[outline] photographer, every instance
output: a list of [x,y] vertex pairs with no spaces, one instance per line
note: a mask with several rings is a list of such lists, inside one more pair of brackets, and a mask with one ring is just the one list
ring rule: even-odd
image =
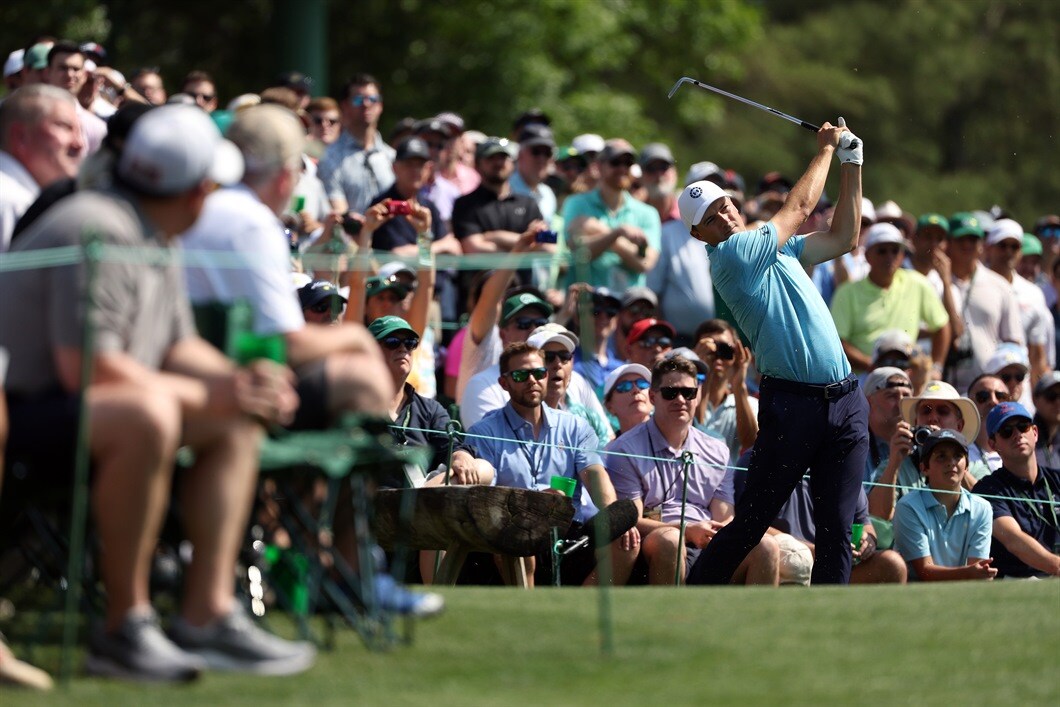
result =
[[695,425],[697,429],[717,434],[725,441],[730,451],[730,464],[734,463],[742,450],[752,446],[758,433],[758,400],[750,396],[746,383],[747,372],[751,359],[751,352],[743,346],[731,325],[721,319],[711,319],[699,324],[695,334],[695,352],[710,369],[703,395],[698,403],[695,415]]
[[[868,490],[869,506],[871,516],[887,522],[893,518],[895,504],[910,489],[926,487],[918,465],[919,460],[913,458],[918,438],[926,438],[928,431],[918,428],[929,428],[929,430],[948,429],[962,433],[966,439],[975,439],[979,432],[980,418],[973,400],[960,396],[952,386],[944,382],[936,381],[929,384],[921,395],[900,400],[902,419],[891,441],[889,458],[878,467],[871,480],[874,485]],[[974,468],[980,461],[967,467],[963,482],[967,488],[975,482],[975,475],[981,476],[988,473]]]

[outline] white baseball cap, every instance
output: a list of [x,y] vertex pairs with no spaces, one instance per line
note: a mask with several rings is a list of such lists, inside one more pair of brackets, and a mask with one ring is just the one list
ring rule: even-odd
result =
[[713,182],[699,181],[686,186],[678,198],[678,205],[682,220],[687,230],[691,231],[692,227],[701,222],[707,209],[716,201],[727,196],[726,191]]
[[686,175],[685,184],[689,185],[694,182],[707,180],[710,177],[721,176],[724,180],[725,172],[715,163],[707,161],[701,161],[691,165]]
[[900,219],[904,216],[902,210],[896,202],[892,200],[888,200],[875,209],[876,220],[895,219]]
[[861,214],[862,220],[867,220],[874,223],[877,219],[876,211],[872,201],[865,197],[862,197],[862,207]]
[[1022,244],[1024,229],[1019,223],[1011,219],[1006,218],[995,221],[991,227],[987,230],[985,244],[988,245],[994,245],[1006,240],[1015,240]]
[[605,146],[605,142],[601,135],[593,134],[583,134],[575,137],[572,141],[571,146],[581,154],[590,153],[598,153],[603,151]]
[[527,340],[527,344],[536,348],[541,349],[546,345],[550,343],[559,343],[565,348],[567,352],[573,352],[575,348],[575,343],[570,336],[565,333],[543,327],[538,327]]
[[903,245],[905,241],[901,232],[898,228],[891,224],[886,222],[881,222],[873,224],[868,230],[865,245],[866,251],[877,245],[884,244],[896,244]]
[[621,378],[628,374],[638,374],[650,383],[652,375],[650,370],[643,365],[634,363],[622,365],[611,372],[605,379],[603,390],[605,400],[614,387]]
[[4,63],[3,76],[5,78],[18,73],[24,68],[24,49],[18,49],[11,52]]
[[197,107],[178,105],[166,105],[148,111],[133,125],[117,167],[118,176],[136,190],[155,196],[173,196],[189,190],[207,178],[223,186],[237,183],[243,176],[244,163],[240,151],[232,142],[225,140],[206,112]]
[[1020,366],[1026,373],[1030,368],[1027,350],[1022,345],[1010,342],[1001,342],[983,369],[986,373],[996,374],[1010,365]]

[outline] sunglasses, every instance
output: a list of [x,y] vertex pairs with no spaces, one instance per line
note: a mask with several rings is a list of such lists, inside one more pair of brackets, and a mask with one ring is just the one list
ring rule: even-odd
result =
[[313,116],[313,122],[317,125],[327,126],[331,126],[339,124],[339,119],[317,116]]
[[655,311],[655,307],[647,303],[643,303],[626,308],[633,316],[641,318],[649,318]]
[[573,353],[564,351],[546,351],[542,353],[546,364],[550,364],[558,360],[564,363],[570,362],[573,358]]
[[698,389],[694,387],[676,387],[669,386],[660,388],[660,392],[664,400],[668,401],[672,401],[679,395],[687,401],[692,401],[697,397]]
[[1031,428],[1032,424],[1030,421],[1025,420],[1021,420],[1010,424],[1006,425],[997,431],[996,435],[1005,440],[1012,438],[1014,432],[1018,431],[1021,435],[1025,433]]
[[548,323],[548,318],[543,318],[518,317],[515,321],[516,326],[519,330],[524,331],[534,329],[538,327],[543,326]]
[[892,367],[902,369],[909,369],[911,364],[908,358],[901,357],[897,357],[895,358],[888,358],[879,360],[876,365],[877,368],[888,367]]
[[648,173],[661,173],[666,171],[672,166],[668,163],[663,161],[653,161],[643,167],[643,170]]
[[998,402],[1007,402],[1012,399],[1009,393],[1001,391],[981,390],[975,393],[974,398],[975,402],[979,404],[984,404],[991,400],[991,397],[995,398]]
[[188,92],[187,96],[188,95],[195,99],[201,99],[205,102],[208,102],[214,100],[215,94],[208,93]]
[[546,146],[541,146],[529,149],[530,154],[536,157],[544,157],[549,158],[553,156],[552,149]]
[[922,404],[918,410],[918,415],[930,416],[931,414],[936,413],[940,416],[944,416],[952,414],[956,414],[954,407],[947,404],[940,405]]
[[1049,239],[1056,238],[1060,238],[1060,227],[1052,226],[1048,226],[1040,229],[1038,234],[1043,238]]
[[410,352],[416,349],[421,341],[418,337],[413,337],[403,338],[395,336],[383,338],[380,342],[387,350],[395,350],[403,346]]
[[1055,403],[1060,397],[1060,392],[1053,390],[1049,390],[1040,394],[1039,397],[1045,400],[1050,403]]
[[996,377],[1002,380],[1007,385],[1014,383],[1019,383],[1023,382],[1026,376],[1026,373],[1021,373],[1017,374],[1013,373],[1006,373],[1004,374],[998,374]]
[[636,343],[643,348],[652,348],[656,346],[663,348],[670,348],[672,345],[672,340],[668,337],[647,337],[640,340]]
[[631,168],[635,162],[630,156],[626,158],[616,158],[609,161],[609,165],[614,168],[621,168],[619,167]]
[[382,97],[377,95],[358,95],[350,98],[350,104],[356,107],[361,107],[367,104],[370,105],[377,104],[382,101]]
[[613,389],[615,392],[622,393],[630,392],[635,386],[638,391],[646,390],[650,388],[650,382],[642,378],[639,379],[622,381],[616,384]]
[[510,371],[505,375],[510,376],[513,381],[517,383],[525,383],[531,375],[537,381],[544,379],[547,374],[547,370],[544,366],[530,369],[518,369]]
[[334,303],[329,300],[324,300],[308,308],[315,313],[322,314],[335,312],[336,313],[340,311],[342,307],[341,303]]
[[593,315],[597,316],[601,314],[606,314],[609,318],[617,316],[619,309],[612,307],[594,307],[592,311]]

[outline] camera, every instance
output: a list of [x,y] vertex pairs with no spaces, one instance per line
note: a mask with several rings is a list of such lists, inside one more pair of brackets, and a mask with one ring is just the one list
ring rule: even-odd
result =
[[913,439],[913,444],[908,457],[915,467],[919,469],[921,456],[921,451],[923,446],[927,441],[932,433],[932,429],[927,426],[917,426],[912,429]]
[[391,199],[385,201],[389,215],[401,215],[406,216],[411,214],[411,206],[407,201]]
[[540,230],[536,236],[536,242],[553,244],[557,243],[558,235],[556,231],[548,230]]
[[715,341],[716,349],[715,354],[718,359],[727,360],[733,360],[735,356],[735,351],[732,346],[724,342]]
[[343,217],[342,226],[343,231],[348,235],[353,236],[357,236],[362,229],[363,224],[358,220],[354,218],[349,214],[347,214]]

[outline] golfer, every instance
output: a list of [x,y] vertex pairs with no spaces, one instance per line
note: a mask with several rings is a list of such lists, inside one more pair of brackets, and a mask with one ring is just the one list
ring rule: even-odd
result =
[[[817,535],[812,583],[847,583],[851,565],[851,525],[868,447],[866,398],[860,393],[828,309],[803,268],[838,257],[855,247],[860,227],[862,143],[839,120],[839,127],[825,123],[817,134],[818,151],[776,215],[762,227],[747,231],[738,209],[716,184],[698,181],[686,187],[678,199],[681,216],[692,237],[706,243],[714,285],[754,352],[762,378],[759,417],[760,430],[750,461],[745,490],[737,505],[733,521],[718,531],[689,571],[689,584],[727,583],[748,552],[755,547],[808,468]],[[822,193],[834,152],[842,163],[839,195],[830,230],[795,236],[796,231],[813,210]]]

